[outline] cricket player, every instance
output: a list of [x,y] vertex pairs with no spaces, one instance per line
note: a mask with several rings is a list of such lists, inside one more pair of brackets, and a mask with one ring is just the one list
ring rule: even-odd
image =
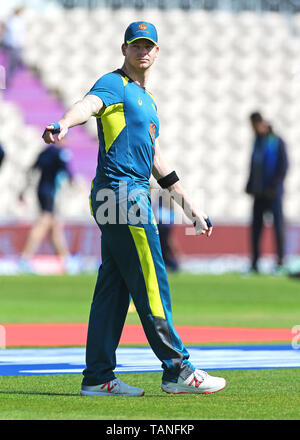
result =
[[[46,147],[38,156],[35,162],[29,170],[27,178],[27,186],[33,171],[37,170],[40,174],[37,189],[37,194],[40,211],[40,216],[30,232],[21,255],[21,268],[26,271],[33,271],[30,264],[30,260],[34,255],[41,243],[49,232],[51,241],[57,254],[67,262],[70,255],[64,234],[62,225],[55,213],[55,199],[57,187],[57,180],[61,172],[65,175],[71,183],[73,178],[69,163],[70,158],[68,152],[63,148],[52,145]],[[19,197],[23,199],[23,190]]]
[[[86,367],[83,373],[81,395],[94,396],[118,395],[123,396],[144,396],[144,390],[127,384],[115,377],[116,353],[130,302],[132,297],[151,348],[162,363],[162,390],[168,393],[212,393],[220,390],[226,386],[226,379],[210,376],[205,372],[195,368],[189,360],[189,354],[173,326],[169,286],[165,267],[162,256],[157,226],[152,212],[149,188],[149,180],[152,174],[162,188],[168,189],[195,225],[197,234],[211,236],[212,226],[208,217],[193,205],[180,183],[177,175],[168,164],[161,153],[158,140],[159,124],[155,100],[146,87],[151,67],[159,53],[158,41],[156,28],[149,22],[134,22],[127,27],[122,48],[124,62],[123,67],[101,77],[82,100],[74,104],[58,122],[47,125],[43,136],[46,143],[55,143],[55,133],[59,142],[67,133],[69,128],[86,122],[93,115],[97,120],[99,143],[98,165],[90,196],[91,211],[101,231],[101,245],[102,263],[99,270],[90,312],[86,351]],[[111,210],[111,215],[103,215]]]

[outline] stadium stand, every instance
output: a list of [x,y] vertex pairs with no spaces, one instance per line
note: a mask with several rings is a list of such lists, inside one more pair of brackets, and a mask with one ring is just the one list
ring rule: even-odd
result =
[[[257,13],[248,11],[236,13],[222,10],[212,11],[197,9],[189,10],[177,8],[165,9],[102,8],[92,9],[81,7],[66,9],[58,6],[51,9],[51,13],[29,8],[25,12],[28,34],[24,51],[24,63],[39,79],[41,88],[55,96],[62,109],[68,107],[86,93],[99,76],[122,65],[122,57],[120,48],[125,28],[129,22],[140,19],[154,22],[158,28],[161,52],[149,86],[158,103],[161,124],[160,135],[161,145],[188,189],[203,190],[205,210],[218,222],[246,222],[249,218],[249,199],[244,192],[252,139],[248,116],[253,110],[260,109],[270,120],[287,141],[291,165],[286,184],[286,216],[290,222],[297,222],[300,211],[300,175],[297,170],[300,159],[300,131],[299,127],[300,103],[297,97],[300,87],[300,63],[298,55],[300,39],[300,15],[296,14],[289,18],[276,12]],[[94,177],[97,144],[95,121],[91,120],[81,129],[80,148],[75,145],[75,132],[70,143],[78,173],[88,182]],[[20,99],[10,103],[7,95],[1,102],[0,118],[5,118],[6,108],[14,109],[14,114],[1,137],[11,143],[12,148],[26,151],[28,164],[40,145],[39,140],[42,118],[31,122],[32,126],[26,126],[26,132],[34,134],[35,143],[16,137],[10,140],[10,135],[20,123]],[[47,102],[39,105],[40,112],[46,112]],[[1,182],[9,171],[1,173]],[[82,204],[78,204],[78,211],[82,212]]]
[[[34,125],[26,124],[17,104],[4,100],[0,98],[0,113],[1,141],[3,146],[5,146],[5,159],[1,167],[0,178],[0,184],[1,190],[0,195],[1,217],[1,223],[13,220],[32,221],[38,214],[38,203],[35,189],[38,176],[34,174],[27,187],[28,182],[27,177],[28,170],[35,161],[38,154],[45,147],[41,139],[41,133]],[[73,188],[61,181],[61,189],[57,203],[58,212],[65,218],[86,218],[89,214],[88,206],[86,202],[89,191],[89,184],[84,177],[79,174],[76,178],[76,182]],[[25,197],[25,201],[19,200],[19,195],[26,187]]]
[[[18,195],[25,184],[26,169],[28,169],[34,160],[35,155],[39,150],[41,144],[38,132],[33,128],[25,124],[17,106],[6,101],[0,100],[0,114],[1,136],[1,141],[5,148],[5,160],[1,168],[0,179],[0,185],[2,189],[0,193],[1,217],[18,216],[26,216],[26,211],[20,211],[20,206],[18,203]],[[18,178],[14,178],[17,174]],[[29,198],[31,193],[29,192]]]

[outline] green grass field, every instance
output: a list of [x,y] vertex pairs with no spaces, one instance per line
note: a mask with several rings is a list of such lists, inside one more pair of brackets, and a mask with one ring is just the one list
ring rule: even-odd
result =
[[[260,276],[244,277],[237,275],[220,275],[216,276],[206,275],[170,274],[169,278],[171,291],[173,315],[175,325],[230,326],[235,326],[273,328],[289,328],[300,323],[300,281],[281,277]],[[92,275],[83,275],[79,276],[36,276],[0,277],[0,296],[1,300],[0,323],[49,322],[87,322],[96,276]],[[127,323],[140,323],[136,314],[128,314]]]
[[[143,398],[90,398],[78,396],[82,375],[20,376],[0,377],[0,420],[30,419],[39,420],[46,419],[55,420],[59,419],[138,420],[218,420],[222,419],[233,420],[247,419],[272,420],[300,419],[300,390],[299,369],[275,369],[271,370],[236,370],[214,371],[210,374],[221,375],[227,379],[228,386],[219,393],[204,396],[168,395],[160,391],[161,373],[121,374],[120,378],[131,384],[143,387],[146,393]],[[260,276],[246,277],[235,275],[203,276],[172,273],[169,277],[172,295],[174,325],[239,326],[274,328],[290,328],[300,324],[300,281],[279,277]],[[44,277],[42,276],[0,277],[0,323],[49,322],[87,322],[95,280],[95,275]],[[139,323],[137,314],[128,314],[127,323]]]
[[228,381],[228,386],[221,392],[209,395],[169,395],[160,391],[161,373],[122,374],[118,376],[129,384],[144,387],[146,396],[140,398],[116,397],[103,397],[99,398],[78,396],[78,390],[80,386],[80,375],[61,375],[33,377],[8,377],[0,379],[0,419],[59,419],[68,420],[73,419],[124,420],[213,420],[232,419],[236,420],[249,419],[266,419],[270,420],[299,419],[300,413],[300,395],[299,370],[292,369],[282,370],[250,370],[214,371],[213,374],[222,374]]

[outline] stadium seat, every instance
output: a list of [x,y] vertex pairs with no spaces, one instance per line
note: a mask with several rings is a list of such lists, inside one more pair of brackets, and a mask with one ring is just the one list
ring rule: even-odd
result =
[[[287,141],[291,162],[286,189],[287,211],[289,218],[296,219],[298,205],[297,201],[300,185],[300,176],[298,172],[300,135],[299,128],[300,107],[298,98],[300,91],[300,63],[299,58],[300,14],[294,14],[290,21],[278,13],[267,13],[242,12],[234,14],[226,11],[210,12],[202,10],[184,11],[175,8],[167,11],[147,8],[142,11],[128,8],[117,10],[98,8],[89,11],[83,8],[66,9],[53,7],[53,13],[42,13],[30,8],[26,10],[28,30],[24,52],[24,62],[38,71],[45,86],[51,90],[58,92],[67,107],[83,96],[101,75],[122,65],[123,59],[120,48],[127,23],[141,19],[156,22],[159,34],[160,52],[148,86],[157,101],[160,120],[160,143],[164,153],[179,171],[188,186],[195,181],[209,195],[208,204],[217,219],[223,219],[225,211],[228,218],[246,220],[248,215],[249,198],[243,193],[251,149],[252,135],[249,124],[249,114],[256,109],[262,110]],[[10,151],[16,151],[21,141],[15,133],[22,120],[22,116],[5,102],[5,111],[0,110],[1,136],[9,141]],[[27,164],[40,147],[35,144],[24,149],[24,160]],[[96,138],[96,123],[93,117],[85,126],[89,133]],[[45,38],[44,29],[51,29]],[[76,207],[72,205],[71,211],[75,215]],[[233,209],[227,208],[234,199]]]

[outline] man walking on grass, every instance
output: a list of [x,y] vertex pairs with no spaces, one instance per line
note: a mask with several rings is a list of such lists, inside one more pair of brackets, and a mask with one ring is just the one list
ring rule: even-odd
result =
[[212,226],[208,217],[193,205],[180,183],[176,172],[171,169],[161,153],[158,141],[159,123],[156,104],[153,97],[146,88],[150,70],[159,52],[157,32],[152,24],[145,22],[134,22],[127,27],[122,48],[124,63],[122,68],[101,77],[86,96],[72,107],[58,122],[47,126],[43,136],[46,143],[56,142],[53,134],[58,134],[58,141],[64,138],[69,128],[86,122],[93,114],[97,119],[99,143],[98,164],[90,195],[91,211],[101,231],[101,249],[102,259],[90,312],[86,352],[86,366],[83,375],[81,394],[91,396],[117,395],[124,396],[144,396],[144,389],[128,385],[115,377],[116,353],[130,302],[132,298],[152,350],[163,364],[162,390],[168,393],[212,393],[220,390],[226,386],[225,379],[211,376],[193,366],[189,360],[189,354],[173,326],[169,286],[161,251],[157,226],[152,212],[149,186],[151,172],[161,187],[169,190],[175,200],[194,223],[197,235],[211,236]]

